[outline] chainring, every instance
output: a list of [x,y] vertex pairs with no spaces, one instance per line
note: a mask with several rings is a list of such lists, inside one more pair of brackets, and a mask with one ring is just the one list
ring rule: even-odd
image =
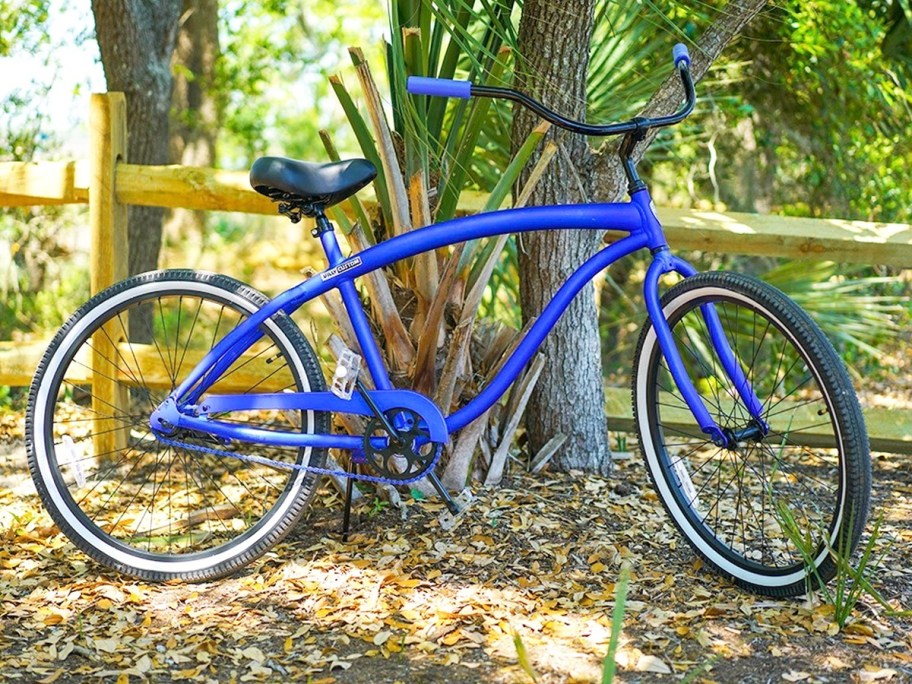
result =
[[[396,432],[398,439],[391,435],[382,421],[377,416],[368,421],[363,440],[363,453],[368,464],[382,477],[397,481],[404,480],[413,480],[434,465],[442,444],[430,442],[428,430],[420,428],[421,416],[411,409],[401,408],[394,408],[384,411],[384,416]],[[385,446],[377,446],[377,442],[382,442]]]

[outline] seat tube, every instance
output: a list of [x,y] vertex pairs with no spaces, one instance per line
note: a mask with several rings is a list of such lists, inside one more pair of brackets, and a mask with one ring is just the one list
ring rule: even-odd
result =
[[[389,375],[374,337],[360,297],[353,281],[341,274],[337,288],[340,293],[347,313],[364,359],[376,388],[384,390],[393,388]],[[320,232],[320,240],[330,265],[334,267],[344,260],[334,232],[330,229]]]

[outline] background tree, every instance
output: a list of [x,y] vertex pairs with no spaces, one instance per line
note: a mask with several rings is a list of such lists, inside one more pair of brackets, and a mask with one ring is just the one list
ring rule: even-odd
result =
[[[187,166],[216,167],[216,144],[220,128],[221,104],[217,92],[217,65],[220,54],[219,45],[218,0],[183,0],[182,11],[172,65],[174,84],[171,95],[170,162]],[[200,241],[205,231],[205,212],[177,209],[172,211],[165,232],[177,236],[194,236]]]
[[[181,0],[162,0],[155,2],[140,0],[92,0],[98,44],[100,49],[108,90],[125,92],[127,105],[128,158],[131,163],[160,165],[168,163],[168,131],[172,84],[171,63],[181,10]],[[164,210],[160,208],[130,206],[128,237],[129,244],[128,271],[133,274],[157,268],[160,248]]]
[[[597,470],[606,475],[610,467],[610,454],[604,418],[604,403],[597,322],[593,287],[590,282],[572,303],[542,347],[547,360],[524,419],[532,453],[537,451],[554,436],[562,432],[568,439],[553,461],[558,467]],[[535,93],[553,108],[573,118],[584,118],[590,41],[593,26],[594,0],[566,0],[557,13],[553,3],[525,0],[520,23],[516,77],[519,89]],[[555,231],[522,237],[519,255],[521,301],[524,321],[537,317],[567,276],[595,250],[600,235],[589,231]],[[579,165],[589,156],[586,138],[556,130],[553,135],[562,148],[533,193],[531,204],[560,204],[586,201]],[[537,121],[537,117],[521,106],[514,109],[513,142],[517,149]]]

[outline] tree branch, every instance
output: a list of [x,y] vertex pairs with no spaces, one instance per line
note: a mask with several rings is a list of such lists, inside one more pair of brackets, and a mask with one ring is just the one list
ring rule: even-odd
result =
[[[722,9],[720,18],[707,29],[692,50],[691,72],[695,82],[699,81],[729,43],[740,34],[746,25],[766,4],[768,0],[732,0]],[[602,144],[590,158],[589,173],[589,194],[591,198],[603,201],[618,201],[626,190],[626,180],[617,154],[621,139],[612,139]],[[649,117],[670,113],[676,109],[682,98],[679,76],[676,71],[661,85],[639,115]],[[652,130],[644,141],[639,144],[633,154],[638,161],[657,134],[658,130]]]

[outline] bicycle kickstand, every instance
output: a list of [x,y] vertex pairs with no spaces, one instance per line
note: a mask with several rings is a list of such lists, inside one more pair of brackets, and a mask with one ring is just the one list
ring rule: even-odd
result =
[[446,530],[452,529],[461,519],[471,503],[473,499],[471,492],[468,488],[464,489],[454,500],[449,494],[446,489],[439,480],[435,472],[432,471],[426,476],[445,503],[447,510],[442,513],[439,518],[441,527]]
[[[346,489],[343,516],[342,533],[342,542],[347,544],[350,530],[350,518],[354,480],[351,476],[346,479]],[[350,475],[354,473],[355,465],[354,460],[350,458],[347,471]]]

